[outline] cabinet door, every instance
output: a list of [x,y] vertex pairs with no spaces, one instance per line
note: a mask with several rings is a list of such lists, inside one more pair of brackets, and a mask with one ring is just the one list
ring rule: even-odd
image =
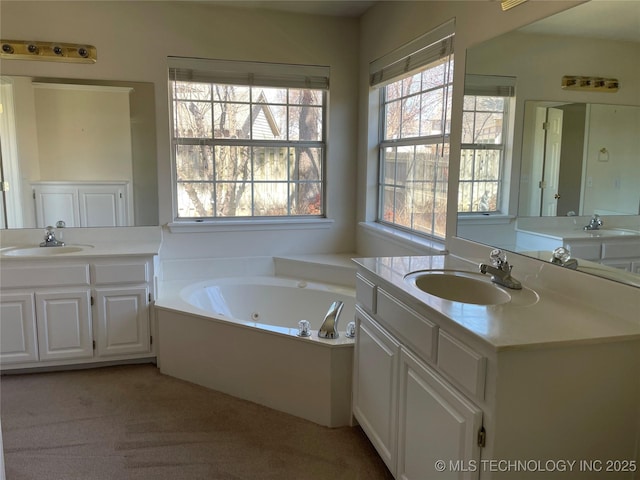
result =
[[33,185],[35,203],[36,219],[37,228],[44,228],[49,225],[55,225],[57,221],[62,220],[66,223],[66,227],[81,227],[77,188],[69,185],[60,184],[38,185]]
[[150,333],[148,299],[149,291],[147,287],[132,287],[134,288],[118,289],[104,288],[96,289],[97,309],[97,353],[99,357],[143,353],[148,353],[150,349]]
[[[421,480],[429,478],[448,479],[477,479],[479,474],[480,447],[478,445],[478,433],[482,426],[482,411],[443,379],[434,371],[403,349],[401,353],[400,372],[398,460],[398,469],[396,478],[407,480]],[[435,463],[439,460],[444,461],[444,469],[438,467]]]
[[94,185],[90,186],[82,186],[78,188],[79,208],[79,213],[81,226],[90,227],[127,226],[128,224],[126,205],[126,191],[122,185]]
[[38,355],[36,329],[36,321],[33,294],[3,294],[0,301],[0,363],[4,364],[29,362],[38,360]]
[[357,306],[356,313],[356,336],[354,356],[353,397],[353,411],[354,415],[391,472],[395,472],[396,462],[397,416],[397,385],[399,350],[399,344],[388,335],[367,315]]
[[93,345],[90,310],[90,290],[64,292],[46,292],[36,293],[36,311],[40,360],[54,360],[91,358],[93,354]]

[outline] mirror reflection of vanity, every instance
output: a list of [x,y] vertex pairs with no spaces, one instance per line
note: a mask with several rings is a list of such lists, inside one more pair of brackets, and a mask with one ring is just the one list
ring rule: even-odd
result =
[[[640,287],[640,128],[640,32],[637,27],[640,16],[640,5],[636,2],[613,1],[609,2],[591,1],[468,49],[465,74],[474,76],[515,78],[515,96],[510,100],[508,133],[505,137],[501,197],[495,203],[504,207],[493,212],[458,215],[457,236],[466,239],[549,261],[553,249],[562,245],[571,249],[572,256],[578,259],[579,270]],[[563,76],[618,78],[620,88],[616,92],[561,88]],[[595,213],[605,222],[598,231],[584,230]]]
[[146,226],[158,225],[157,174],[154,92],[153,83],[106,81],[10,76],[0,76],[0,90],[2,110],[0,117],[0,135],[2,151],[2,190],[0,224],[2,228],[41,228],[62,221],[69,227]]

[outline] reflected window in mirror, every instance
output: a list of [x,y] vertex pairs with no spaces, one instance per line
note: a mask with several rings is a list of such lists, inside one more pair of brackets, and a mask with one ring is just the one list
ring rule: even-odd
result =
[[510,113],[513,109],[515,78],[471,75],[467,75],[463,108],[463,115],[458,212],[465,214],[508,214],[508,193],[506,189],[505,172],[509,171],[506,164],[510,162],[507,145],[509,137]]

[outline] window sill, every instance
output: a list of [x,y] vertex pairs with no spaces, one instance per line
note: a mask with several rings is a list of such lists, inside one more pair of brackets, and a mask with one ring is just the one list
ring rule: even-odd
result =
[[166,224],[171,233],[192,233],[225,232],[259,231],[280,230],[326,229],[331,227],[334,222],[334,219],[318,218],[307,219],[289,218],[281,219],[222,220],[194,221],[179,221]]
[[457,220],[458,224],[469,225],[488,225],[509,224],[517,217],[512,215],[498,214],[478,214],[474,215],[464,214],[458,214]]
[[407,232],[374,222],[360,222],[359,225],[372,234],[378,237],[392,242],[407,248],[415,250],[419,254],[444,254],[448,253],[443,242],[428,239],[419,235]]

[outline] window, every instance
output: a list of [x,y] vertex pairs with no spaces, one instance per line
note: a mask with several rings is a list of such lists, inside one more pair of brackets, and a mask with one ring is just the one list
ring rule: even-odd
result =
[[177,219],[194,219],[301,216],[324,217],[324,185],[326,93],[328,85],[328,68],[287,65],[275,65],[240,62],[172,59],[170,71],[173,152],[175,165]]
[[378,71],[372,63],[372,85],[380,87],[380,108],[381,136],[379,144],[379,182],[378,221],[399,228],[437,238],[445,238],[448,182],[450,120],[453,73],[453,21],[378,61]]
[[506,140],[508,136],[508,123],[509,101],[513,94],[514,80],[508,77],[496,77],[467,75],[465,89],[465,93],[479,93],[477,94],[468,94],[464,97],[458,209],[459,213],[499,213],[503,211],[503,197],[507,195],[503,190],[505,170]]

